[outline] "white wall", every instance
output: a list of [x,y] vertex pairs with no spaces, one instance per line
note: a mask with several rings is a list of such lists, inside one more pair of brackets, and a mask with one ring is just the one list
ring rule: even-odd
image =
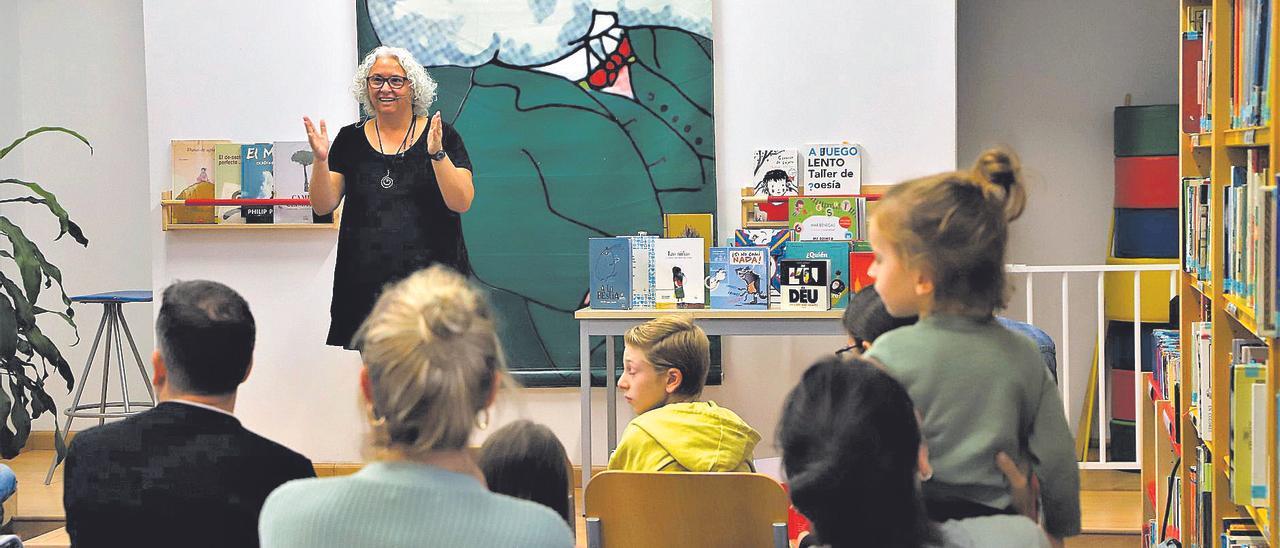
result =
[[[1132,94],[1133,104],[1176,103],[1178,2],[1163,0],[1084,0],[1069,2],[1029,2],[1014,0],[989,0],[981,2],[960,2],[958,17],[958,166],[968,166],[985,147],[1006,143],[1021,156],[1029,188],[1029,205],[1023,217],[1012,224],[1008,262],[1031,264],[1101,264],[1106,258],[1113,203],[1113,107],[1122,105],[1126,94]],[[1071,282],[1073,299],[1071,335],[1074,371],[1087,373],[1092,355],[1095,327],[1094,280],[1082,277]],[[1036,279],[1036,323],[1046,329],[1061,345],[1060,279],[1044,275]],[[1068,417],[1075,426],[1088,378],[1080,373],[1072,378],[1073,408]],[[1023,317],[1023,293],[1016,293],[1010,316]]]
[[[149,289],[151,283],[149,244],[154,226],[147,215],[147,151],[141,3],[136,0],[113,0],[88,3],[69,0],[43,2],[9,2],[0,7],[0,82],[4,82],[4,102],[15,92],[14,102],[0,106],[0,139],[5,144],[22,131],[44,125],[63,126],[79,131],[94,145],[93,153],[69,135],[45,134],[23,143],[19,167],[8,158],[0,164],[3,176],[19,175],[38,182],[55,194],[91,242],[85,249],[67,237],[52,243],[58,227],[52,216],[38,206],[7,204],[3,214],[13,214],[52,263],[62,268],[68,295],[127,289]],[[76,305],[82,344],[68,347],[74,339],[67,327],[57,320],[42,320],[42,327],[62,349],[78,378],[86,359],[102,311],[98,305]],[[126,305],[124,313],[145,360],[153,344],[151,305]],[[61,408],[72,399],[59,382],[51,379],[48,387]],[[130,388],[133,400],[146,391],[136,374]],[[100,385],[99,368],[85,386],[92,395]],[[53,430],[48,415],[33,426],[39,430]],[[73,428],[80,429],[97,423],[80,419]],[[52,309],[57,301],[44,294],[43,304]],[[119,399],[114,375],[112,399]]]

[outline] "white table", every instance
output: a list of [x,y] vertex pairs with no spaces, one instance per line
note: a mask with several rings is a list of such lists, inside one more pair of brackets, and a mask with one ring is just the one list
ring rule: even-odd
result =
[[727,310],[597,310],[585,308],[574,312],[580,327],[580,384],[582,447],[581,451],[582,485],[584,489],[590,479],[591,467],[591,409],[590,336],[606,336],[606,378],[607,438],[609,451],[616,447],[616,385],[614,336],[622,336],[631,327],[660,316],[675,314],[689,316],[709,335],[752,336],[846,336],[840,320],[844,310],[810,311],[759,310],[753,311]]

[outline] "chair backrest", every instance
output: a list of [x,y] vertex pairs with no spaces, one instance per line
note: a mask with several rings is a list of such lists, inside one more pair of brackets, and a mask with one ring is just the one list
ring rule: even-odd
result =
[[774,524],[781,524],[781,539],[785,547],[789,499],[779,483],[767,476],[751,473],[707,473],[606,471],[593,476],[585,492],[585,511],[587,519],[598,518],[600,539],[591,545],[615,548],[664,546],[731,546],[744,548],[776,546],[777,529]]

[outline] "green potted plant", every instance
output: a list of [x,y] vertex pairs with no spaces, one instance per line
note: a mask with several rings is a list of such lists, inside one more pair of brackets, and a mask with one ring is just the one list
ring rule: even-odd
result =
[[[0,213],[0,349],[0,457],[7,459],[15,457],[28,440],[32,421],[47,412],[54,414],[54,443],[60,461],[65,452],[65,442],[56,420],[57,408],[45,385],[55,371],[69,392],[74,386],[73,372],[58,348],[40,329],[38,319],[58,318],[70,325],[76,334],[76,345],[79,341],[70,301],[62,285],[62,273],[56,266],[48,262],[37,244],[28,238],[21,228]],[[11,178],[0,178],[0,185],[12,185],[24,188],[17,197],[0,199],[0,203],[23,203],[41,206],[58,219],[60,231],[54,241],[68,235],[83,247],[89,244],[81,229],[69,216],[54,195],[35,182]],[[25,140],[42,133],[53,132],[69,135],[84,143],[92,155],[92,147],[87,139],[74,131],[60,127],[41,127],[30,131],[0,150],[0,161]],[[38,302],[43,290],[52,290],[55,282],[59,303],[47,310]],[[9,277],[10,272],[17,272],[16,280]],[[3,243],[7,240],[9,247],[5,250]]]

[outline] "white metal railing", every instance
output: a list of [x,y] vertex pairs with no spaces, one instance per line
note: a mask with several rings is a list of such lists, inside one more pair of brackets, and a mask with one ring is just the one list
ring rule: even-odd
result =
[[[1133,328],[1134,376],[1133,385],[1135,406],[1141,406],[1144,400],[1142,377],[1142,301],[1141,272],[1170,271],[1171,295],[1177,295],[1177,276],[1179,267],[1176,263],[1144,265],[1066,265],[1050,266],[1006,265],[1007,273],[1024,275],[1026,322],[1034,325],[1034,275],[1060,274],[1061,296],[1061,337],[1059,345],[1061,359],[1058,366],[1058,386],[1063,399],[1064,411],[1070,418],[1071,400],[1071,375],[1073,367],[1071,355],[1070,275],[1096,275],[1097,380],[1095,398],[1097,410],[1097,427],[1099,446],[1097,462],[1087,459],[1079,463],[1082,469],[1139,469],[1143,454],[1141,439],[1144,426],[1140,407],[1136,408],[1134,436],[1135,461],[1112,461],[1108,459],[1107,383],[1106,358],[1105,275],[1109,272],[1133,272]],[[1095,365],[1091,362],[1085,362],[1090,369]]]

